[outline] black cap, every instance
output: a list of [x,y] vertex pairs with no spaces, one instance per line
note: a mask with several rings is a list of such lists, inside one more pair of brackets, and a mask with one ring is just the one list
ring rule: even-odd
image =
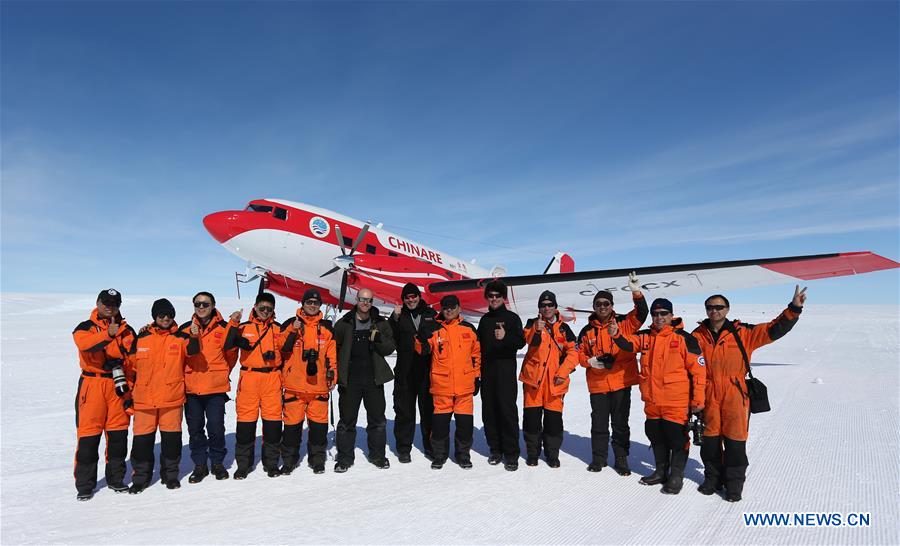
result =
[[164,298],[156,300],[152,305],[151,312],[151,317],[155,319],[156,318],[165,315],[175,319],[175,308],[169,300]]
[[322,302],[322,298],[320,293],[316,288],[312,288],[306,290],[303,294],[301,302],[305,302],[311,299],[317,300],[320,304]]
[[417,285],[411,282],[405,284],[401,292],[401,298],[405,299],[407,295],[413,295],[421,297],[421,292]]
[[193,296],[192,301],[195,301],[198,296],[204,296],[209,298],[213,307],[215,307],[216,303],[215,297],[214,297],[212,293],[206,291],[202,291],[200,292],[199,292]]
[[105,305],[113,307],[120,307],[122,299],[120,293],[116,289],[110,288],[101,291],[98,295],[98,300]]
[[275,303],[275,298],[273,294],[266,292],[262,292],[256,297],[255,304],[259,304],[261,302],[270,302],[274,307]]
[[663,298],[656,298],[652,303],[650,309],[652,311],[663,309],[669,311],[670,313],[673,312],[673,306],[672,302],[667,299]]
[[597,292],[594,296],[592,301],[595,302],[599,299],[603,298],[608,300],[610,303],[614,302],[612,293],[606,290],[602,290]]
[[441,307],[445,309],[450,308],[458,307],[460,305],[460,301],[456,295],[448,295],[441,298],[440,303]]
[[492,292],[496,292],[500,294],[504,299],[507,297],[507,286],[501,281],[496,279],[487,283],[484,288],[484,295],[486,299],[488,293]]
[[557,302],[556,297],[554,293],[548,290],[542,292],[538,300],[539,305],[545,301],[549,301],[555,306],[557,306]]

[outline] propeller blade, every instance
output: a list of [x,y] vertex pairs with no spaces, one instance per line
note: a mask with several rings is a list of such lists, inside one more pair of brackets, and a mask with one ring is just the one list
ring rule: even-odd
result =
[[338,309],[343,310],[346,294],[347,288],[348,272],[344,271],[342,276],[342,280],[340,289],[339,304]]
[[265,289],[266,280],[266,276],[261,276],[260,279],[258,291],[258,295],[263,293]]
[[344,244],[344,240],[339,226],[336,222],[334,226],[335,228],[335,234],[337,238],[338,244],[341,250],[342,255],[347,255],[347,253]]
[[370,227],[370,223],[366,223],[360,232],[352,247],[350,251],[350,256],[354,253],[362,242],[364,238]]
[[331,274],[340,269],[340,268],[336,266],[329,270],[325,273],[321,275],[320,274],[320,278],[327,276]]

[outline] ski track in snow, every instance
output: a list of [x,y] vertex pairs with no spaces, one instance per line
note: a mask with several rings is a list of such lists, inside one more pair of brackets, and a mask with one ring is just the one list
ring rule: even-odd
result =
[[[697,446],[692,446],[683,493],[671,497],[636,482],[652,470],[652,457],[644,431],[642,405],[637,387],[632,391],[630,477],[622,478],[609,468],[596,475],[584,471],[590,459],[590,406],[582,368],[575,372],[565,406],[561,469],[527,467],[522,459],[517,473],[489,466],[476,397],[473,469],[465,472],[450,461],[441,471],[432,471],[416,443],[412,464],[400,465],[391,450],[391,469],[378,470],[365,461],[365,411],[361,408],[355,465],[344,475],[333,474],[330,458],[324,475],[314,476],[304,462],[291,476],[268,479],[258,464],[245,482],[205,480],[199,484],[186,483],[192,467],[184,428],[181,490],[168,491],[157,482],[140,496],[118,495],[102,487],[91,502],[76,503],[72,468],[76,439],[73,403],[78,376],[77,355],[70,333],[90,313],[94,299],[92,295],[2,294],[0,320],[2,411],[0,458],[0,539],[3,543],[128,544],[189,543],[428,543],[805,544],[900,544],[898,437],[898,308],[890,306],[809,305],[794,330],[781,340],[754,353],[755,374],[768,385],[773,412],[752,416],[748,453],[750,464],[743,502],[730,504],[717,495],[704,497],[695,490],[703,475]],[[871,527],[744,527],[743,512],[870,512]],[[732,317],[755,323],[771,320],[783,306],[734,304]],[[125,297],[124,316],[136,328],[145,323],[153,297]],[[226,407],[227,463],[233,473],[234,402]],[[690,328],[703,316],[700,304],[676,308]],[[223,297],[218,306],[225,315],[237,307],[249,312],[250,301]],[[190,316],[190,298],[172,298],[182,322]],[[389,448],[393,446],[391,384],[386,386]],[[293,313],[294,304],[279,298],[279,317]],[[100,487],[105,486],[100,460]]]

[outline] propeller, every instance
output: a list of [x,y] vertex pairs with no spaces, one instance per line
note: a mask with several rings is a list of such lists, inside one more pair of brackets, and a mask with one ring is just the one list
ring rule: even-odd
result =
[[353,266],[353,260],[352,256],[362,242],[371,225],[371,222],[367,222],[360,231],[360,232],[349,251],[345,248],[344,239],[341,230],[338,224],[334,224],[334,230],[338,245],[341,251],[341,255],[333,259],[334,266],[326,272],[319,276],[321,279],[339,270],[343,270],[340,288],[338,310],[343,309],[348,285],[348,275]]
[[244,273],[235,272],[236,286],[238,299],[240,299],[240,284],[253,282],[254,280],[259,279],[258,294],[264,292],[267,279],[267,271],[259,266],[254,267],[249,260]]

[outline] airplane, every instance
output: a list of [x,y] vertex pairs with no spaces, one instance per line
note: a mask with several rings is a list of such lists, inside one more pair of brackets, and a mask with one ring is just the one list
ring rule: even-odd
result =
[[254,199],[242,210],[213,212],[202,219],[207,232],[228,250],[248,262],[246,272],[235,274],[240,298],[240,284],[259,280],[258,291],[268,290],[299,302],[305,289],[318,288],[331,313],[351,307],[346,298],[364,288],[372,290],[376,304],[399,305],[403,286],[410,281],[419,287],[426,302],[435,305],[447,293],[459,296],[462,313],[476,318],[488,311],[483,294],[484,284],[498,277],[508,286],[508,306],[517,313],[531,313],[542,290],[554,291],[564,319],[574,321],[576,313],[592,313],[592,296],[601,290],[629,293],[626,275],[635,269],[649,298],[672,297],[695,293],[710,294],[738,288],[784,284],[898,268],[899,263],[871,252],[854,252],[575,272],[573,257],[559,251],[541,274],[510,276],[502,266],[487,269],[383,229],[381,223],[375,226],[317,206],[280,199]]

